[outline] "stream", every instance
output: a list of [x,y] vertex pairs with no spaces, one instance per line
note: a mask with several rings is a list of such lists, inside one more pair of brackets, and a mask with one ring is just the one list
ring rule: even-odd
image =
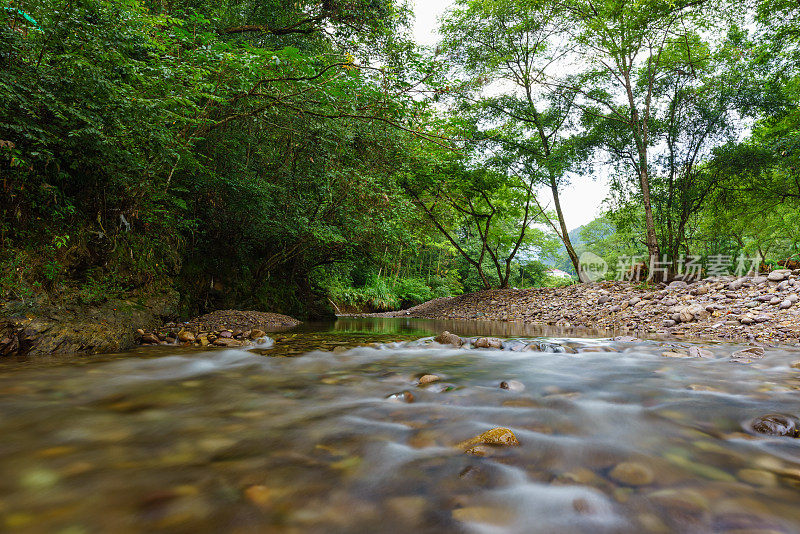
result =
[[[73,534],[112,532],[358,533],[461,532],[493,533],[800,532],[800,439],[754,434],[747,422],[767,413],[800,415],[800,371],[790,366],[800,359],[799,348],[767,348],[764,358],[741,364],[730,357],[745,345],[702,342],[708,358],[668,358],[661,353],[687,350],[694,344],[675,340],[615,341],[598,332],[550,331],[513,323],[341,318],[334,324],[308,325],[270,336],[276,343],[249,350],[145,347],[122,354],[0,361],[0,531]],[[494,335],[507,340],[506,350],[450,348],[431,342],[442,329],[464,336]],[[520,446],[485,447],[485,457],[465,453],[457,444],[498,426],[512,430]],[[419,387],[419,376],[434,374],[441,379]]]

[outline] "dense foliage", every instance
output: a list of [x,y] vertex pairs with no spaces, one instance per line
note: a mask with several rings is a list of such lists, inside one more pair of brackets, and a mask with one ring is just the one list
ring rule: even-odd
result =
[[[737,27],[728,3],[663,0],[562,1],[457,0],[442,23],[443,46],[435,51],[418,48],[409,38],[409,6],[396,1],[176,0],[19,0],[0,9],[0,298],[32,305],[43,300],[74,299],[86,303],[173,286],[181,291],[184,316],[219,307],[252,307],[315,317],[352,309],[388,309],[481,288],[547,284],[544,261],[575,270],[580,252],[591,249],[615,263],[620,256],[667,254],[674,270],[678,256],[751,254],[773,264],[798,252],[800,133],[800,9],[795,1],[775,0],[737,4],[733,11],[752,14],[754,32]],[[558,195],[565,184],[614,171],[611,211],[572,243]],[[545,190],[555,205],[540,200]]]

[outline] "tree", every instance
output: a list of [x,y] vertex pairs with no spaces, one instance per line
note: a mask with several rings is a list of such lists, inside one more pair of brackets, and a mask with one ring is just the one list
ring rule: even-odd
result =
[[618,0],[594,1],[572,0],[568,4],[574,26],[572,37],[578,45],[579,60],[589,66],[580,76],[554,81],[556,85],[573,89],[582,97],[581,105],[589,121],[607,128],[608,145],[617,160],[627,163],[635,172],[645,216],[646,244],[651,263],[659,260],[660,252],[651,197],[652,149],[654,142],[652,127],[656,112],[664,105],[663,95],[657,91],[661,77],[673,71],[692,73],[706,57],[694,35],[697,29],[707,23],[706,2],[693,0]]
[[567,40],[568,14],[558,3],[535,0],[513,1],[459,0],[442,25],[443,48],[456,71],[465,73],[468,78],[456,91],[457,115],[473,115],[480,126],[476,136],[486,147],[496,146],[506,166],[514,168],[515,173],[537,187],[543,185],[549,189],[553,199],[556,222],[549,218],[540,205],[539,212],[563,243],[575,270],[579,272],[578,257],[570,241],[559,193],[576,159],[575,129],[572,123],[575,94],[574,90],[550,86],[544,83],[553,65],[570,54],[571,46]]

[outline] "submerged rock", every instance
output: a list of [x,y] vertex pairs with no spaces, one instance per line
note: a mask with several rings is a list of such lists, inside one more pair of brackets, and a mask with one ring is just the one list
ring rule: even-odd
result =
[[646,466],[637,462],[623,462],[615,466],[609,474],[610,478],[622,484],[633,486],[642,486],[652,484],[654,480],[654,473]]
[[794,416],[781,414],[770,414],[758,417],[749,422],[747,426],[756,433],[773,436],[797,437],[800,430],[800,420]]

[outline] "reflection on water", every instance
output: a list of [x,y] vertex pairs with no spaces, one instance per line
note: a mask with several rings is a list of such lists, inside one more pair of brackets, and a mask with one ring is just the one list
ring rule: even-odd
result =
[[[797,532],[800,521],[800,440],[749,435],[742,428],[747,420],[766,413],[800,414],[799,373],[789,365],[800,357],[797,349],[768,349],[766,357],[746,365],[729,361],[734,345],[706,345],[714,357],[693,359],[664,358],[662,352],[686,350],[690,343],[616,343],[603,339],[580,339],[567,332],[552,333],[547,342],[568,347],[575,353],[449,349],[416,340],[445,329],[467,336],[485,334],[528,339],[537,335],[517,324],[435,322],[409,319],[345,319],[333,325],[307,326],[275,336],[276,346],[265,351],[157,348],[95,359],[77,358],[47,365],[39,361],[13,361],[0,364],[0,530],[19,532],[463,532]],[[455,444],[495,427],[512,428],[521,446],[489,449],[486,457],[465,455]],[[419,375],[433,373],[442,379],[423,388],[416,385]],[[500,389],[500,381],[515,381],[513,389]]]

